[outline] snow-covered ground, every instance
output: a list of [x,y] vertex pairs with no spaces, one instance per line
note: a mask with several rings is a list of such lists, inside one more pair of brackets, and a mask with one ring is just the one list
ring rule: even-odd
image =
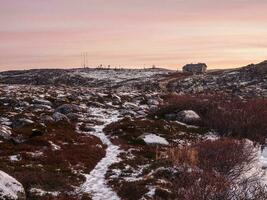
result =
[[118,120],[118,115],[119,113],[115,110],[107,110],[100,108],[92,108],[88,110],[96,119],[105,123],[103,124],[94,126],[95,132],[90,132],[87,134],[91,134],[97,137],[101,140],[103,144],[107,145],[106,154],[105,156],[96,166],[90,173],[86,175],[86,181],[81,188],[82,192],[88,193],[92,195],[94,200],[114,200],[121,199],[117,195],[112,189],[108,187],[105,179],[105,175],[107,171],[109,166],[114,163],[119,161],[118,155],[122,152],[117,145],[112,144],[108,137],[107,137],[103,131],[103,129],[106,125]]
[[82,70],[78,70],[71,74],[73,75],[77,75],[81,76],[85,78],[101,80],[109,80],[115,82],[120,82],[125,80],[138,79],[146,79],[158,74],[166,74],[170,71],[166,70],[154,69],[139,69],[141,70],[135,69],[125,69],[119,70],[111,69],[103,70],[89,69],[85,70],[83,68]]

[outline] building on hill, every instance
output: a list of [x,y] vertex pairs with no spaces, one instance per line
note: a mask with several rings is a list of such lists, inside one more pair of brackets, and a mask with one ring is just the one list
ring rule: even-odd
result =
[[206,73],[207,69],[207,65],[204,63],[199,63],[197,64],[188,64],[183,67],[183,72],[187,72],[195,74],[199,74]]

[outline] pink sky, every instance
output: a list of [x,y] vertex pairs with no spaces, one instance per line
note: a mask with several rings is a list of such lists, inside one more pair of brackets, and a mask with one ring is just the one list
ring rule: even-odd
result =
[[187,63],[198,62],[206,62],[210,68],[222,68],[242,66],[250,63],[264,61],[267,57],[267,0],[226,0],[222,1],[210,0],[0,0],[0,70],[53,67],[81,67],[80,53],[84,51],[88,52],[88,61],[90,66],[105,65],[132,67],[148,67],[153,65],[177,69]]

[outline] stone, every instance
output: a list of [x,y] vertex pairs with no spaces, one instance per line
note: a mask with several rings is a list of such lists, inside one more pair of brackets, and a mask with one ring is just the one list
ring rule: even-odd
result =
[[81,110],[79,106],[72,104],[64,104],[60,106],[55,110],[55,112],[60,113],[66,115],[66,114],[80,112]]
[[200,121],[201,119],[199,115],[195,112],[191,110],[185,110],[183,111],[179,111],[181,112],[177,113],[176,119],[181,122],[187,123],[189,124]]
[[22,184],[19,182],[14,178],[2,171],[0,171],[0,197],[1,199],[16,200],[25,200],[26,198],[25,191]]
[[57,122],[62,121],[70,123],[70,122],[69,118],[65,115],[61,113],[57,112],[55,112],[52,117],[53,117],[54,121]]

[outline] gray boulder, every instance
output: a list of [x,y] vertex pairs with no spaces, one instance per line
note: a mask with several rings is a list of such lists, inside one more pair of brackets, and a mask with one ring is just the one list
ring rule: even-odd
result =
[[14,178],[2,171],[0,171],[0,199],[17,200],[25,200],[26,198],[25,191],[22,184],[19,182]]
[[55,112],[60,113],[65,115],[71,113],[76,113],[81,111],[81,108],[79,106],[72,104],[64,104],[60,106],[55,110]]
[[18,129],[26,126],[31,125],[34,123],[32,120],[24,118],[17,118],[19,119],[14,119],[12,122],[12,128],[14,129]]
[[199,122],[201,119],[199,115],[195,112],[191,110],[185,110],[183,111],[179,111],[181,112],[177,113],[176,118],[178,121],[190,124],[192,123]]
[[55,122],[60,122],[61,121],[65,122],[70,123],[70,122],[69,118],[65,115],[61,113],[57,112],[55,112],[52,117],[53,118]]

